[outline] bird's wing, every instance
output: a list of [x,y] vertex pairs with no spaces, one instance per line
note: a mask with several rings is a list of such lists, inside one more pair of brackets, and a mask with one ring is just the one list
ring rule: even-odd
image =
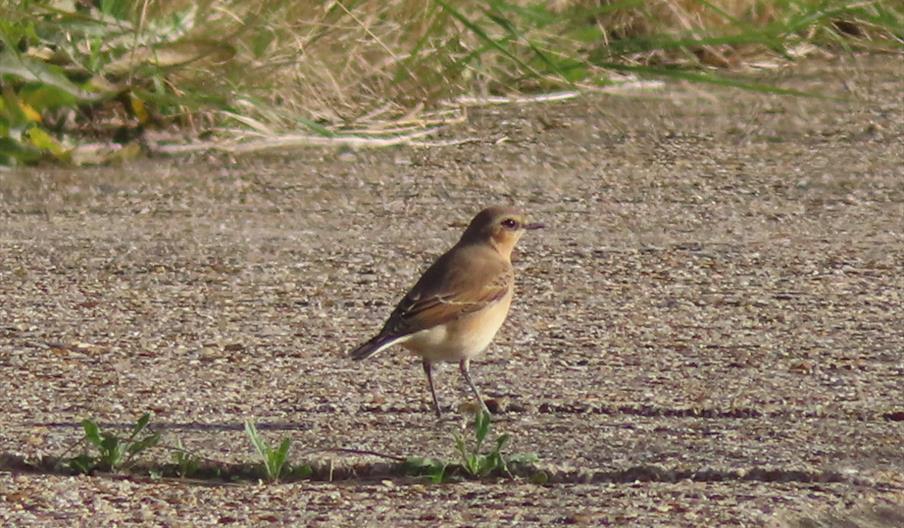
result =
[[513,272],[509,264],[495,260],[469,261],[463,266],[455,266],[448,263],[441,263],[442,259],[429,269],[418,283],[401,301],[385,324],[380,335],[402,336],[407,335],[455,320],[467,314],[478,311],[503,299],[513,286]]

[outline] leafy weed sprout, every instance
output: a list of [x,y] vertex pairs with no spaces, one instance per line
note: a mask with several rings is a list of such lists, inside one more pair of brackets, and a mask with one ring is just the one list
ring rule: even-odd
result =
[[[149,431],[150,413],[145,413],[132,425],[128,435],[123,436],[114,432],[102,430],[95,420],[89,419],[82,420],[83,437],[73,447],[82,445],[82,452],[72,457],[60,456],[60,466],[81,474],[89,474],[99,471],[116,472],[140,467],[149,472],[152,477],[173,476],[188,478],[200,475],[204,478],[264,478],[273,484],[284,476],[297,480],[308,478],[314,471],[308,464],[290,465],[287,458],[291,445],[291,438],[284,438],[275,448],[270,446],[258,431],[253,420],[245,420],[245,431],[257,453],[261,464],[247,465],[241,464],[233,467],[208,459],[185,447],[177,436],[174,446],[161,445],[161,434]],[[171,465],[152,464],[148,466],[139,465],[136,461],[137,457],[149,449],[158,446],[171,451]]]
[[267,479],[271,482],[277,482],[282,474],[289,469],[288,459],[288,455],[291,444],[291,438],[285,437],[276,448],[272,448],[259,433],[253,420],[245,420],[245,432],[260,457]]
[[[511,464],[527,465],[539,462],[539,457],[532,453],[519,453],[508,455],[503,452],[512,437],[507,433],[499,434],[488,451],[483,449],[491,432],[491,416],[487,413],[482,411],[475,414],[473,424],[473,438],[469,441],[465,435],[459,434],[454,435],[454,450],[457,456],[457,464],[432,458],[410,457],[405,462],[406,470],[411,474],[428,477],[433,484],[448,482],[457,469],[467,477],[480,479],[495,475],[513,477],[509,468]],[[535,474],[531,479],[536,482],[543,481]]]
[[129,466],[135,457],[144,451],[157,445],[160,439],[160,434],[147,431],[150,418],[150,413],[145,413],[136,421],[127,437],[120,436],[112,432],[102,431],[95,421],[86,419],[81,422],[84,433],[83,441],[86,447],[93,448],[94,454],[87,448],[80,454],[67,460],[69,467],[76,472],[88,474],[96,470],[116,472],[121,468]]
[[472,477],[480,478],[494,472],[509,474],[508,466],[501,452],[510,439],[510,435],[506,433],[497,436],[494,446],[487,454],[480,451],[490,431],[490,414],[480,411],[475,414],[474,421],[474,441],[469,443],[463,435],[459,434],[455,435],[455,448],[459,456],[461,467]]
[[177,467],[177,473],[180,478],[188,478],[197,473],[201,462],[198,456],[186,449],[179,438],[177,438],[175,447],[172,454],[172,461]]

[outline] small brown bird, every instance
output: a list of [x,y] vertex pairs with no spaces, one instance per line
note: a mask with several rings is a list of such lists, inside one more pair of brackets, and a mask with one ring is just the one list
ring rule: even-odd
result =
[[433,364],[440,361],[459,363],[460,371],[484,411],[489,412],[469,373],[469,361],[487,348],[507,316],[513,295],[514,275],[510,259],[513,248],[525,231],[541,228],[543,224],[526,222],[524,215],[511,208],[495,206],[485,209],[474,217],[457,243],[430,266],[415,285],[400,302],[377,335],[350,353],[352,360],[363,360],[395,344],[399,344],[421,357],[437,417],[442,416],[433,383]]

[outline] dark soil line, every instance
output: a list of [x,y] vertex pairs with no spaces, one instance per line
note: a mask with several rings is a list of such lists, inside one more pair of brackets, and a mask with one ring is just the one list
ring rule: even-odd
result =
[[[801,410],[786,410],[764,411],[753,408],[718,409],[714,408],[673,408],[648,405],[636,406],[632,405],[612,406],[581,403],[551,403],[545,402],[538,405],[523,405],[516,402],[500,405],[493,400],[487,400],[487,404],[494,416],[501,416],[536,413],[557,415],[590,414],[613,416],[625,415],[652,418],[698,418],[721,419],[827,419],[850,420],[867,422],[899,419],[896,412],[866,411],[861,412],[849,411],[843,414],[834,414],[821,411]],[[401,414],[422,413],[423,409],[411,407],[363,406],[360,412],[379,414]],[[335,412],[335,408],[327,405],[305,410],[295,409],[300,412],[323,413]]]
[[823,419],[838,419],[862,421],[878,421],[885,415],[875,412],[848,412],[842,415],[828,413],[820,411],[794,410],[763,411],[753,408],[718,409],[714,408],[675,408],[648,406],[598,406],[580,403],[572,404],[558,404],[544,403],[537,406],[537,411],[542,414],[584,414],[623,415],[650,417],[690,418],[737,419],[768,418]]
[[[889,421],[904,421],[904,410],[883,411],[848,412],[844,414],[834,414],[822,412],[793,410],[766,412],[751,408],[718,409],[712,408],[675,408],[648,406],[610,406],[579,403],[544,403],[529,407],[514,403],[501,407],[490,399],[487,404],[498,419],[513,415],[535,413],[547,415],[563,415],[586,414],[613,416],[635,416],[649,418],[694,418],[740,420],[745,419],[822,419],[866,422]],[[244,423],[206,423],[198,422],[168,423],[157,421],[151,429],[156,430],[217,431],[244,431]],[[304,431],[311,429],[311,423],[275,421],[256,424],[260,430],[286,431]],[[424,413],[421,408],[374,406],[360,407],[360,413],[386,414],[405,414]],[[25,422],[25,426],[32,427],[81,429],[81,422],[60,422]],[[298,413],[333,414],[340,412],[332,405],[306,409],[294,409]],[[131,429],[135,423],[97,422],[101,428]]]
[[[512,464],[509,473],[495,473],[480,479],[489,482],[510,479],[521,479],[540,484],[630,484],[643,482],[674,483],[683,481],[710,482],[744,481],[770,483],[841,483],[877,489],[898,490],[897,486],[849,476],[833,471],[803,470],[757,467],[726,470],[705,468],[697,469],[670,469],[662,466],[640,465],[613,471],[578,469],[566,469],[528,464]],[[204,461],[187,476],[180,475],[177,464],[136,464],[116,472],[95,471],[92,476],[150,482],[165,479],[200,485],[218,485],[256,483],[266,480],[260,465],[256,463],[220,463]],[[394,480],[404,483],[424,482],[426,475],[418,473],[414,466],[399,462],[361,462],[336,465],[331,461],[318,461],[309,466],[296,466],[280,479],[281,483],[306,481],[343,483]],[[65,458],[46,457],[34,462],[16,454],[0,453],[0,472],[69,476],[77,474],[67,467]],[[448,464],[446,473],[451,483],[471,480],[458,464]]]
[[[244,431],[244,422],[226,423],[222,422],[218,423],[185,422],[177,423],[169,423],[157,421],[148,429],[152,431],[159,430],[173,430],[196,431],[204,432],[209,431],[217,432],[224,431]],[[311,424],[299,422],[268,422],[266,423],[257,423],[256,427],[260,430],[289,431],[303,431],[311,429]],[[25,422],[24,425],[28,427],[34,427],[66,429],[79,429],[83,427],[81,422],[72,422],[61,421],[57,422]],[[115,422],[96,422],[101,429],[118,429],[129,430],[134,427],[135,423]]]

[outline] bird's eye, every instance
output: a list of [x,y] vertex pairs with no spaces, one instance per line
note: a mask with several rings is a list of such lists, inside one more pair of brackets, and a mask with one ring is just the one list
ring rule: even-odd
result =
[[515,228],[516,230],[519,225],[517,221],[513,219],[509,218],[507,218],[501,222],[501,225],[507,229],[514,230]]

